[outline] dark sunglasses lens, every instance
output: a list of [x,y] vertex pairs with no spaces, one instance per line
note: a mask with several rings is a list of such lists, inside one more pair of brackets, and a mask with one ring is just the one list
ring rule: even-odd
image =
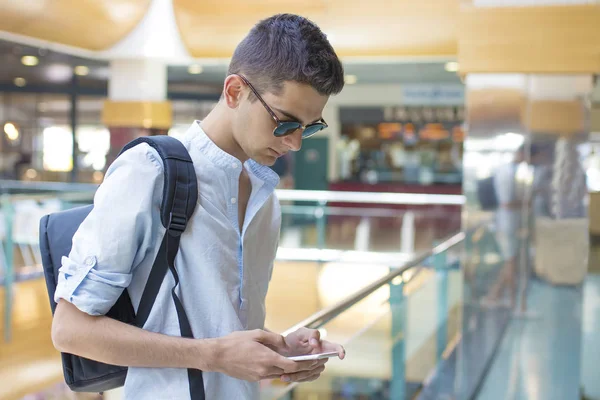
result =
[[290,134],[301,127],[301,124],[297,122],[282,122],[275,128],[274,133],[274,135],[278,137],[285,136]]
[[315,123],[317,124],[310,125],[306,127],[303,133],[303,138],[307,138],[311,136],[324,129],[326,125],[319,123]]

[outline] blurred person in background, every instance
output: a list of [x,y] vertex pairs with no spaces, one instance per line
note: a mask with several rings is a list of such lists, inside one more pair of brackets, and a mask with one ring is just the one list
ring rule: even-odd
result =
[[533,168],[532,197],[532,217],[551,217],[551,198],[553,162],[552,149],[550,145],[537,145],[533,144],[531,152],[531,164]]
[[[501,299],[507,289],[509,292],[509,304],[511,308],[515,307],[517,299],[517,284],[516,280],[518,264],[518,256],[523,239],[522,230],[522,220],[523,206],[527,204],[524,185],[517,177],[517,171],[520,165],[526,161],[525,147],[523,144],[515,153],[512,161],[498,167],[493,178],[494,188],[498,204],[495,216],[496,232],[496,238],[504,263],[497,277],[488,294],[483,300],[483,306],[494,306],[501,305]],[[541,147],[531,144],[530,149],[530,160],[538,162],[540,155]]]
[[343,359],[346,353],[340,345],[321,340],[318,331],[303,328],[285,337],[265,330],[265,300],[278,245],[281,219],[280,206],[273,192],[280,179],[269,167],[291,151],[299,151],[303,140],[327,127],[322,112],[330,96],[340,92],[344,84],[343,68],[334,50],[321,30],[312,22],[299,16],[282,13],[259,22],[240,43],[233,54],[220,101],[204,120],[194,121],[182,140],[194,162],[200,194],[195,213],[182,237],[176,263],[181,280],[179,287],[195,339],[181,338],[177,315],[170,291],[173,285],[172,277],[167,276],[143,331],[104,316],[125,289],[129,287],[133,305],[138,303],[147,277],[165,231],[159,218],[163,181],[163,164],[156,151],[146,144],[139,145],[122,154],[110,167],[95,197],[95,207],[74,236],[72,251],[63,261],[55,297],[58,304],[52,327],[53,342],[58,350],[103,362],[129,367],[125,387],[126,399],[191,399],[194,395],[187,368],[203,371],[205,397],[210,400],[259,399],[258,380],[275,378],[288,382],[302,382],[316,380],[325,368],[325,360],[296,362],[285,357],[334,351]]

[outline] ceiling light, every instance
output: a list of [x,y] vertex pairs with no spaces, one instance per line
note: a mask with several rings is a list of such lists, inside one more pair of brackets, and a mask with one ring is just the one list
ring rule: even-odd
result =
[[18,77],[13,80],[14,84],[19,87],[23,87],[26,86],[27,82],[24,78],[20,77]]
[[458,62],[447,62],[445,65],[445,70],[449,72],[456,72],[459,70],[459,66]]
[[345,83],[350,85],[355,84],[357,83],[358,79],[356,75],[346,75],[345,78]]
[[87,66],[83,66],[76,66],[74,69],[74,73],[79,76],[87,76],[89,73],[89,69]]
[[23,56],[21,59],[22,64],[26,66],[34,66],[38,65],[39,61],[39,60],[36,56],[26,55],[27,56]]
[[194,75],[200,74],[203,72],[203,68],[202,66],[197,64],[193,64],[188,67],[188,73]]
[[93,173],[93,177],[94,181],[99,182],[103,181],[104,175],[101,171],[96,171]]
[[36,178],[37,178],[38,174],[36,170],[31,168],[29,169],[27,169],[25,173],[26,178],[32,180]]
[[73,76],[74,71],[72,66],[67,64],[50,64],[44,69],[43,74],[44,74],[43,78],[48,81],[52,83],[63,83],[70,82]]
[[15,124],[10,122],[8,122],[4,124],[4,131],[8,139],[12,141],[16,141],[19,137],[19,131]]

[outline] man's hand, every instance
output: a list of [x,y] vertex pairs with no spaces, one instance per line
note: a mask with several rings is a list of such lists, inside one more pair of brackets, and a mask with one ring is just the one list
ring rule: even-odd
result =
[[285,374],[305,374],[312,373],[324,364],[320,361],[311,361],[297,362],[289,360],[272,349],[286,349],[287,345],[283,337],[277,334],[260,330],[236,332],[218,339],[210,339],[213,343],[214,350],[210,370],[223,373],[236,378],[248,381],[255,381],[278,378]]
[[[320,332],[313,329],[301,328],[285,337],[285,345],[275,350],[288,357],[329,352],[338,352],[339,359],[344,359],[345,355],[345,350],[341,345],[322,340],[320,338]],[[282,375],[281,379],[286,382],[304,382],[313,381],[319,378],[320,374],[324,371],[327,359],[319,360],[320,366],[308,371],[302,371],[295,373],[287,373]]]

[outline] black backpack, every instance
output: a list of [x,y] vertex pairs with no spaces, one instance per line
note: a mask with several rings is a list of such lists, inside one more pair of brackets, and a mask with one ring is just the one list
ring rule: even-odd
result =
[[[184,231],[195,209],[198,193],[196,177],[192,161],[184,145],[176,139],[169,136],[139,137],[124,147],[120,154],[141,143],[147,143],[157,151],[164,163],[164,187],[161,208],[161,222],[167,229],[143,292],[136,316],[128,293],[126,289],[106,315],[117,320],[142,328],[149,315],[166,273],[169,268],[176,283],[171,292],[176,308],[182,337],[193,337],[189,322],[180,299],[174,292],[179,280],[174,263],[179,246],[180,236]],[[58,271],[61,266],[61,257],[69,255],[72,245],[72,237],[94,206],[88,205],[44,216],[40,223],[40,246],[46,283],[53,315],[56,307],[54,296],[58,279]],[[101,392],[120,387],[124,385],[128,367],[110,365],[70,354],[61,353],[65,381],[71,390],[78,392]],[[188,369],[191,400],[205,399],[202,374],[200,370]]]

